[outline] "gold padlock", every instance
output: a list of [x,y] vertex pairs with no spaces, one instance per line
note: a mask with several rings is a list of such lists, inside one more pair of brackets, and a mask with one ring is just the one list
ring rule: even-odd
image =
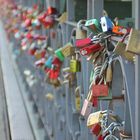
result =
[[80,72],[81,70],[81,63],[78,59],[78,53],[76,53],[76,60],[73,55],[72,58],[70,61],[70,72],[77,73],[75,72]]
[[74,48],[72,44],[71,43],[67,43],[61,50],[61,51],[64,56],[64,57],[68,57],[74,54]]
[[140,38],[139,40],[140,36],[140,30],[132,29],[131,29],[129,37],[127,46],[126,47],[126,51],[131,52],[135,54],[140,54]]
[[102,111],[100,111],[90,114],[87,120],[87,127],[91,128],[92,126],[98,123],[100,123],[100,120],[102,117],[103,116]]
[[134,61],[134,54],[130,52],[125,51],[126,49],[126,44],[122,42],[118,42],[114,50],[115,53],[122,56],[123,57],[129,61]]

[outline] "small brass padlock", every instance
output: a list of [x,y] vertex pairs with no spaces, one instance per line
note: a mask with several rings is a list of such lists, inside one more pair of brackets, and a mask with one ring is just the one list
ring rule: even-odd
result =
[[77,111],[79,112],[80,110],[81,104],[80,91],[80,86],[78,86],[75,90],[75,106]]
[[76,58],[75,60],[73,55],[72,58],[70,61],[70,72],[76,73],[74,72],[80,72],[81,70],[81,63],[78,59],[78,54],[76,52]]
[[74,48],[72,44],[71,43],[67,43],[61,50],[61,51],[64,56],[64,57],[68,57],[74,54]]

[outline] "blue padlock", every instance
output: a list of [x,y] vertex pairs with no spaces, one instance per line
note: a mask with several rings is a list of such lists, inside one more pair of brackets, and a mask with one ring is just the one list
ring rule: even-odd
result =
[[45,63],[45,67],[50,68],[52,68],[52,64],[53,58],[54,57],[50,56]]
[[105,16],[103,16],[103,18],[102,16],[100,20],[102,21],[100,21],[102,30],[104,32],[112,31],[113,25],[113,23],[110,18],[109,18]]

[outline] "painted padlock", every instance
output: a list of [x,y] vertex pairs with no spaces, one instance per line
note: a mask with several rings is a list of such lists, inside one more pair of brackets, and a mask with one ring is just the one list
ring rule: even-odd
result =
[[60,48],[55,51],[55,55],[62,61],[64,61],[65,58],[64,55],[63,56],[61,49],[63,48]]
[[85,26],[92,30],[92,31],[96,33],[97,32],[101,31],[100,24],[98,20],[96,19],[89,19],[91,20],[87,20],[85,24]]
[[105,16],[103,18],[102,16],[100,20],[101,20],[100,24],[101,22],[102,31],[105,32],[112,31],[113,25],[113,24],[110,18],[109,18]]
[[76,54],[76,60],[73,55],[72,58],[70,61],[70,72],[76,73],[74,72],[80,72],[81,70],[81,63],[78,59],[78,54]]
[[81,55],[84,55],[82,56],[87,55],[88,55],[92,53],[94,53],[100,50],[102,47],[100,44],[92,44],[92,45],[85,47],[81,49],[80,50]]
[[54,57],[50,56],[45,63],[45,67],[50,68],[52,68],[52,64],[53,58]]
[[54,57],[52,61],[52,64],[56,66],[58,68],[60,68],[62,64],[62,60],[61,62],[60,59],[58,57]]

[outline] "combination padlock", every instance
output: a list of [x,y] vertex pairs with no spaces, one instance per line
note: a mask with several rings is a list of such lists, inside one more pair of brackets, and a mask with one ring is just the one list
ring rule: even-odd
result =
[[78,61],[78,53],[76,53],[76,60],[73,55],[72,58],[70,61],[70,72],[74,73],[82,71],[81,70],[81,63],[79,59]]

